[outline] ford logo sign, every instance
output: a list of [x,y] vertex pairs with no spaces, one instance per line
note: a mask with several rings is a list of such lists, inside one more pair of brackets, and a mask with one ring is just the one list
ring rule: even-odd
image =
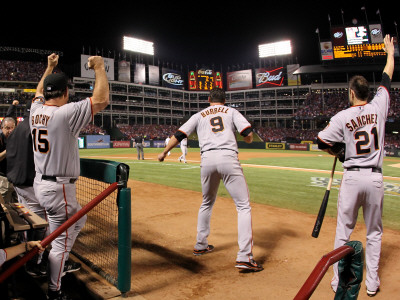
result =
[[343,32],[336,32],[336,34],[335,32],[333,36],[336,38],[342,38],[343,36]]
[[371,34],[374,35],[380,35],[381,34],[381,30],[379,28],[375,28],[371,30]]

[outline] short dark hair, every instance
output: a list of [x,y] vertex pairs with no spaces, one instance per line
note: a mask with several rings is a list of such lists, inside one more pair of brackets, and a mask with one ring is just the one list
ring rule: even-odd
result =
[[356,75],[352,77],[351,78],[349,82],[349,88],[353,90],[357,99],[358,99],[366,101],[368,100],[370,91],[369,90],[369,85],[368,81],[362,76],[360,75]]
[[225,92],[220,88],[214,87],[210,92],[209,96],[210,102],[217,103],[224,103],[226,99]]

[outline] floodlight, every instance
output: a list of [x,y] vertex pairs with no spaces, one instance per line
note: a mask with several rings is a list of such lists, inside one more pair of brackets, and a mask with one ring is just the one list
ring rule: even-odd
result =
[[154,55],[154,49],[153,42],[150,42],[135,38],[132,37],[128,37],[124,36],[123,41],[123,49],[126,50],[152,55]]
[[280,55],[284,55],[291,54],[292,52],[291,42],[292,41],[288,40],[287,41],[283,41],[279,42],[265,44],[259,45],[259,57],[261,58]]

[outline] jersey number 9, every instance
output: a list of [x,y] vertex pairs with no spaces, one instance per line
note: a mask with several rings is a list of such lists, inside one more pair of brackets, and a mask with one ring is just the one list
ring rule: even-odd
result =
[[210,123],[213,128],[212,129],[213,132],[217,132],[225,130],[224,129],[223,121],[221,117],[219,116],[215,117],[210,119]]

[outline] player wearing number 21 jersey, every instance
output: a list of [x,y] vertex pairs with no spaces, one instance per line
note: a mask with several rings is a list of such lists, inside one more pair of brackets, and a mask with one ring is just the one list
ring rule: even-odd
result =
[[[380,255],[381,249],[383,197],[384,197],[382,167],[384,152],[385,123],[387,118],[390,99],[389,91],[394,68],[394,54],[393,38],[386,36],[384,40],[387,54],[387,62],[382,75],[382,80],[373,99],[369,102],[369,84],[363,76],[353,76],[349,83],[349,99],[351,107],[338,113],[332,117],[328,126],[318,134],[318,140],[319,148],[326,151],[337,143],[344,143],[346,147],[343,165],[344,172],[340,187],[337,208],[337,224],[334,248],[336,249],[348,242],[357,220],[359,207],[363,207],[363,215],[367,231],[366,242],[366,280],[367,294],[372,297],[378,292],[380,285],[378,273]],[[334,266],[334,275],[331,285],[335,292],[339,284],[338,272],[338,265],[337,262]]]
[[211,106],[195,114],[185,123],[179,129],[173,136],[163,152],[157,157],[161,162],[170,150],[193,132],[197,131],[201,156],[201,177],[203,200],[198,213],[197,238],[193,253],[195,255],[201,255],[211,251],[215,248],[207,242],[210,231],[210,222],[212,209],[215,202],[220,182],[222,180],[227,190],[231,196],[236,206],[238,215],[238,238],[239,250],[236,257],[236,267],[240,269],[247,269],[253,271],[260,271],[264,268],[254,260],[252,251],[253,243],[251,216],[248,187],[238,158],[238,149],[235,132],[239,132],[247,143],[252,142],[252,132],[251,125],[241,113],[233,108],[225,106],[225,94],[222,89],[214,88],[210,93],[209,101]]

